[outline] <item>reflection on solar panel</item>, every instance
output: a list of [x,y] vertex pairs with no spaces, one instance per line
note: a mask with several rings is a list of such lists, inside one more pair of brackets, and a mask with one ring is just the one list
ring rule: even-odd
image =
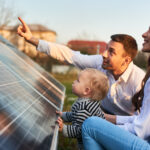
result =
[[50,150],[56,149],[57,137],[58,131],[58,127],[55,122],[57,118],[55,111],[58,110],[62,110],[65,88],[45,71],[41,67],[36,64],[28,57],[19,51],[4,39],[0,36],[0,150]]

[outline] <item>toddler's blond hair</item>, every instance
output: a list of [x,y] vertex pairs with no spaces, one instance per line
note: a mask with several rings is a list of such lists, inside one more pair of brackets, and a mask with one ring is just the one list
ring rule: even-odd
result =
[[87,68],[81,71],[82,72],[87,72],[89,73],[87,77],[87,81],[88,80],[90,81],[91,95],[91,99],[94,100],[100,100],[104,99],[108,92],[109,88],[109,82],[107,76],[102,72],[93,68]]

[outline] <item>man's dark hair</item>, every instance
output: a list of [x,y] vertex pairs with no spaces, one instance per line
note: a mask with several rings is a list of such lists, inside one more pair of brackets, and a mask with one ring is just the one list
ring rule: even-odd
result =
[[127,54],[128,55],[130,56],[132,60],[134,59],[137,53],[138,49],[136,41],[132,36],[124,34],[116,34],[111,36],[111,40],[117,42],[122,43]]

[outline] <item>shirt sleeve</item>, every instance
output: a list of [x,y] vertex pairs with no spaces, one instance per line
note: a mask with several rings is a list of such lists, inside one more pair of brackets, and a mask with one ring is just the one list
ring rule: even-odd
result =
[[62,116],[63,121],[67,122],[71,122],[72,120],[72,112],[64,112],[63,111]]
[[103,60],[102,56],[100,55],[84,55],[82,54],[78,51],[74,51],[67,47],[67,46],[50,42],[45,41],[43,40],[39,40],[39,45],[38,43],[37,49],[38,51],[43,52],[49,55],[55,59],[57,59],[59,61],[65,62],[69,64],[71,64],[81,69],[88,68],[96,68],[101,67]]
[[74,126],[76,125],[64,125],[63,128],[63,134],[65,137],[74,138],[81,138],[81,126],[76,126],[78,125]]
[[142,105],[140,114],[136,116],[130,117],[126,117],[122,116],[122,117],[117,116],[117,124],[123,123],[121,124],[123,125],[117,125],[120,127],[140,137],[143,139],[145,139],[149,137],[150,135],[150,130],[149,126],[150,122],[150,78],[149,78],[145,86],[144,91],[144,96]]
[[116,124],[121,125],[125,124],[126,123],[132,123],[135,117],[135,115],[133,116],[117,116],[116,123]]

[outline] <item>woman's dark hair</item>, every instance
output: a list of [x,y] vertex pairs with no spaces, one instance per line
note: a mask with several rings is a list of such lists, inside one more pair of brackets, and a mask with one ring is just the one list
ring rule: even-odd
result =
[[150,56],[148,59],[148,65],[146,74],[143,80],[142,81],[142,86],[140,91],[135,94],[132,98],[132,102],[135,107],[135,111],[138,110],[140,111],[140,107],[142,106],[142,103],[144,95],[144,89],[146,82],[150,76]]

